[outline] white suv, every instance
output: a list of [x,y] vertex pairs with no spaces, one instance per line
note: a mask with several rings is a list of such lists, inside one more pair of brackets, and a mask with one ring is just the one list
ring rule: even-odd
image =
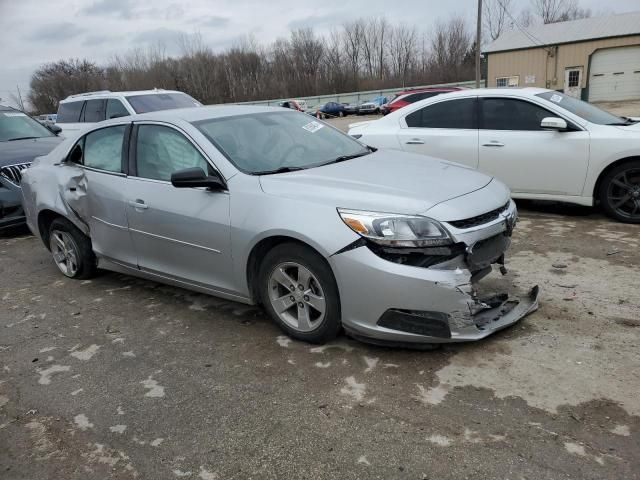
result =
[[85,128],[91,124],[110,119],[131,115],[156,111],[201,106],[202,104],[190,96],[182,92],[162,89],[152,89],[154,90],[139,91],[112,92],[108,90],[84,93],[72,95],[59,102],[56,125],[60,127],[65,134]]

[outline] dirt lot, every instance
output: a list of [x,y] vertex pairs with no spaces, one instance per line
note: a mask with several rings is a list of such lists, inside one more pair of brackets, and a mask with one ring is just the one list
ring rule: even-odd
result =
[[515,326],[480,343],[448,347],[432,352],[377,348],[344,337],[320,348],[287,339],[258,309],[118,274],[106,273],[91,281],[72,281],[61,276],[40,241],[21,232],[0,240],[0,479],[17,479],[266,479],[270,478],[417,479],[640,479],[640,348],[640,227],[614,223],[590,209],[523,202],[508,263],[508,279],[523,289],[537,283],[541,289],[541,309]]

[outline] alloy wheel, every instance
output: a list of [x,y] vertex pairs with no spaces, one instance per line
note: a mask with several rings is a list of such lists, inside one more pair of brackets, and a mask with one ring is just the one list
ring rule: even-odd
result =
[[607,200],[611,208],[619,215],[626,218],[634,220],[640,219],[640,168],[631,168],[621,172],[612,179],[608,186],[607,193]]
[[78,247],[70,234],[60,230],[53,230],[51,233],[50,247],[55,262],[60,271],[66,276],[73,277],[78,273],[79,267],[79,259],[80,257]]
[[271,273],[268,280],[269,298],[272,307],[280,319],[290,327],[300,332],[311,332],[321,325],[324,319],[327,305],[322,287],[316,276],[307,268],[300,264],[293,262],[285,262],[276,266]]

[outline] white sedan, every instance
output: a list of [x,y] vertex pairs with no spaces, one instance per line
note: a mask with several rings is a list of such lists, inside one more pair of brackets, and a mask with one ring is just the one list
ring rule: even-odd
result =
[[561,201],[589,206],[600,203],[608,215],[623,222],[640,224],[640,119],[618,117],[585,102],[552,90],[533,88],[518,89],[489,89],[467,90],[438,95],[415,103],[378,120],[350,125],[349,134],[370,146],[410,151],[457,162],[496,176],[510,187],[513,198]]

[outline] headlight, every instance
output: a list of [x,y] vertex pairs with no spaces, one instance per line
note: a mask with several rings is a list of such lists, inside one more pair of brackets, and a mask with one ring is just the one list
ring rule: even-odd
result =
[[396,247],[423,247],[447,245],[453,243],[447,232],[440,223],[428,217],[352,210],[338,208],[338,212],[345,224],[355,232],[364,237],[380,245]]

